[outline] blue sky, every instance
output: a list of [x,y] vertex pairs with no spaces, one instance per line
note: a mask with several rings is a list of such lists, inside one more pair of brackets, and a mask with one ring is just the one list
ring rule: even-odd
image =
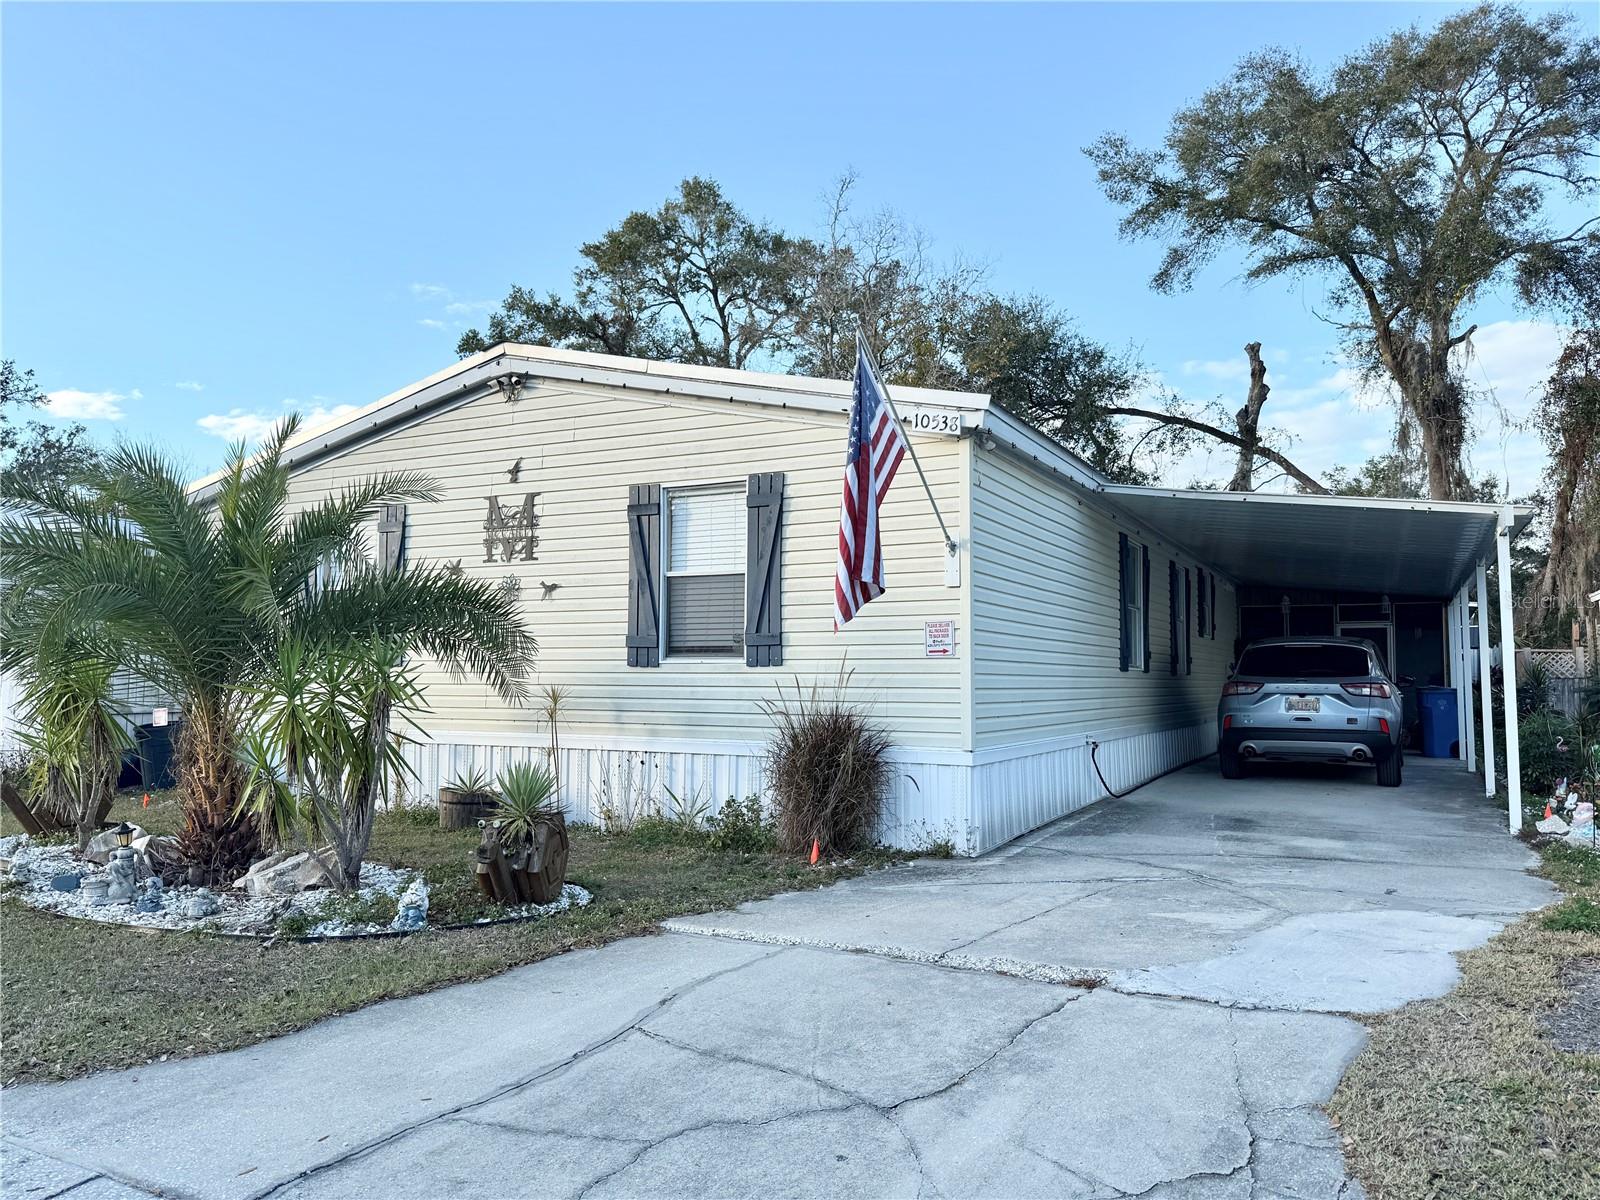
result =
[[[746,210],[799,233],[817,228],[830,181],[853,167],[862,210],[888,206],[923,229],[941,252],[986,260],[994,287],[1048,295],[1098,339],[1137,346],[1165,381],[1194,395],[1239,399],[1245,341],[1265,342],[1277,390],[1269,407],[1310,467],[1359,461],[1388,444],[1391,420],[1341,372],[1319,287],[1242,286],[1237,259],[1223,259],[1179,298],[1148,290],[1156,245],[1123,243],[1080,148],[1108,129],[1154,143],[1172,112],[1223,76],[1243,50],[1271,40],[1324,63],[1399,25],[1442,18],[1450,6],[1394,4],[772,5],[54,5],[3,5],[2,347],[99,437],[160,438],[199,471],[217,464],[228,433],[252,429],[286,410],[360,405],[454,361],[454,340],[514,284],[564,289],[579,245],[633,209],[657,205],[686,174],[710,175]],[[1492,299],[1473,314],[1485,327],[1473,369],[1515,419],[1555,349],[1555,330]],[[1531,439],[1503,428],[1486,408],[1474,465],[1531,486],[1539,458]]]

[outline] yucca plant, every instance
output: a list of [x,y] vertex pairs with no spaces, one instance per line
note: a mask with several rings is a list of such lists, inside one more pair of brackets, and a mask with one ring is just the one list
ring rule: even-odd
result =
[[530,762],[518,762],[508,765],[497,778],[498,801],[493,819],[499,823],[502,843],[511,845],[532,840],[539,823],[561,811],[554,802],[555,786],[553,774],[545,766]]
[[566,703],[571,691],[563,686],[551,684],[541,688],[539,693],[540,713],[550,731],[550,743],[547,752],[553,778],[555,795],[559,800],[561,767],[560,758],[559,725],[564,717]]
[[34,792],[53,817],[76,830],[78,851],[81,855],[113,804],[123,751],[133,745],[113,696],[113,665],[78,644],[60,659],[34,657],[25,671],[21,708],[25,722],[21,737],[31,751],[36,771]]
[[259,852],[262,831],[249,806],[240,807],[250,773],[239,753],[251,680],[263,674],[291,637],[305,645],[348,646],[377,637],[400,653],[423,651],[451,670],[481,676],[508,699],[525,699],[534,643],[523,628],[516,600],[488,584],[427,565],[386,573],[366,561],[362,531],[381,504],[438,499],[435,481],[417,472],[388,473],[359,481],[291,515],[285,451],[299,424],[291,417],[254,454],[235,444],[209,493],[192,493],[179,467],[152,448],[122,447],[63,484],[8,477],[0,490],[7,512],[0,524],[0,577],[8,580],[0,634],[0,666],[21,667],[36,647],[50,654],[87,629],[108,658],[181,699],[183,722],[176,745],[177,775],[186,808],[177,848],[196,881],[220,884],[240,874]]
[[467,795],[482,795],[488,793],[490,789],[491,777],[486,769],[475,764],[455,774],[445,785],[446,788]]
[[261,763],[255,774],[263,784],[245,792],[244,802],[259,820],[282,826],[298,822],[313,828],[330,841],[336,861],[331,880],[341,891],[357,888],[378,804],[409,769],[403,754],[423,702],[413,666],[396,645],[377,638],[337,645],[290,638],[249,689],[245,715],[251,732],[245,743]]

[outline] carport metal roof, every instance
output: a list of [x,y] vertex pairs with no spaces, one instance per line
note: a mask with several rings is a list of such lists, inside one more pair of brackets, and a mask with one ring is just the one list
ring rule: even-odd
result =
[[1099,489],[1110,504],[1163,532],[1240,583],[1291,588],[1331,589],[1449,597],[1457,591],[1481,559],[1494,559],[1496,528],[1503,515],[1510,515],[1513,539],[1530,521],[1534,510],[1526,506],[1354,497],[1173,490],[1107,483]]

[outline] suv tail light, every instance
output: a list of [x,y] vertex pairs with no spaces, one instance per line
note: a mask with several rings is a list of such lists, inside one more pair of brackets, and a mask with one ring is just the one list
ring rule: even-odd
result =
[[1228,681],[1223,686],[1222,693],[1224,697],[1235,695],[1247,695],[1259,691],[1264,685],[1260,682]]
[[1390,698],[1390,690],[1387,684],[1379,683],[1356,682],[1342,684],[1342,689],[1353,695],[1366,696],[1380,698]]

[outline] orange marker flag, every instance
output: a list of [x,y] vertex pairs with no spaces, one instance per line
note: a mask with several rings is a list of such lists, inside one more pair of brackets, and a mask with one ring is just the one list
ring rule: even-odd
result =
[[145,793],[143,796],[142,807],[147,808],[149,807],[151,801],[149,793]]
[[819,839],[814,838],[813,845],[809,860],[811,865],[816,865],[820,859],[820,843]]

